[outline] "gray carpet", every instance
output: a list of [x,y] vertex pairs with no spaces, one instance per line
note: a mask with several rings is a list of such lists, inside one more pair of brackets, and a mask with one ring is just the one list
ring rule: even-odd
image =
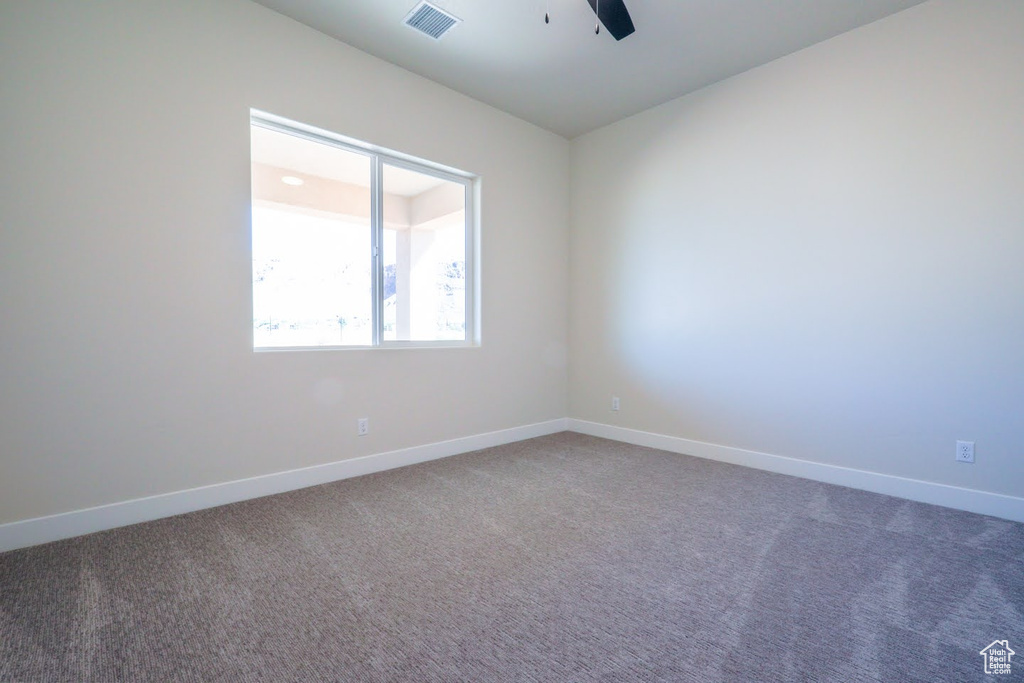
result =
[[1008,680],[1024,679],[1024,525],[579,435],[565,433],[369,476],[0,555],[0,681],[726,681],[985,680],[979,650],[999,638],[1021,653]]

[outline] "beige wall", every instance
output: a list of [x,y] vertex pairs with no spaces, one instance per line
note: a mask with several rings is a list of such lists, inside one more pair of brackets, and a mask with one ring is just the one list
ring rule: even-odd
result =
[[[1024,62],[1024,3],[1014,0],[929,2],[575,140],[572,149],[570,416],[745,449],[1018,496],[1024,495]],[[977,441],[977,464],[957,464],[953,458],[956,438]],[[611,395],[621,396],[621,412],[609,412]]]
[[[0,523],[565,417],[566,405],[568,142],[355,50],[243,0],[55,2],[0,2],[0,313]],[[249,111],[251,107],[481,175],[483,347],[476,349],[253,353],[251,345]],[[355,419],[370,416],[371,435],[355,437]]]
[[[1014,0],[930,2],[578,139],[570,144],[554,136],[336,42],[244,0],[53,2],[0,2],[0,523],[569,416],[826,463],[1024,496],[1024,313],[1024,126],[1024,5]],[[253,107],[482,175],[483,346],[479,349],[252,353],[249,227],[249,107]],[[977,465],[953,463],[953,441],[977,440]],[[372,434],[357,439],[354,419],[369,415]],[[571,328],[569,399],[565,367],[568,312]],[[612,393],[623,398],[619,414],[607,410]]]

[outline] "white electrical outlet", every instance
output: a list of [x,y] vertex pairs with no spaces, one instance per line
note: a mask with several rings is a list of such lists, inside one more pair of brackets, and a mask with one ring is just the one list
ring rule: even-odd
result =
[[975,463],[975,455],[974,450],[975,444],[971,441],[957,441],[956,446],[956,459],[958,462],[969,463]]
[[618,396],[613,396],[611,400],[611,411],[619,411],[620,407],[620,400]]
[[362,436],[367,435],[369,431],[369,418],[359,418],[357,421],[357,435]]

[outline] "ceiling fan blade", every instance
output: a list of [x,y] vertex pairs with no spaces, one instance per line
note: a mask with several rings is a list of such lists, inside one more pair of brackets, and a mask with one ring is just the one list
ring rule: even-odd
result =
[[[635,29],[628,11],[623,0],[600,0],[598,18],[604,25],[611,35],[618,41],[633,33]],[[598,0],[588,0],[591,8],[598,12]]]

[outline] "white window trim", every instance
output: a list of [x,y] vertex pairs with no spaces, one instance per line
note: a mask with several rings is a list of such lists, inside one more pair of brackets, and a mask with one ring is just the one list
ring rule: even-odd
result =
[[[371,169],[370,189],[372,201],[370,215],[373,282],[372,286],[373,308],[372,315],[373,345],[343,345],[256,347],[253,338],[253,351],[258,352],[278,352],[386,349],[418,349],[471,348],[480,346],[480,317],[479,312],[480,268],[478,199],[480,176],[360,141],[258,110],[250,109],[250,124],[335,147],[354,153],[370,157]],[[466,339],[462,340],[408,341],[382,339],[383,300],[382,296],[384,271],[381,245],[383,241],[383,194],[381,190],[384,163],[392,166],[433,176],[465,187],[465,215],[466,291],[465,314]]]

